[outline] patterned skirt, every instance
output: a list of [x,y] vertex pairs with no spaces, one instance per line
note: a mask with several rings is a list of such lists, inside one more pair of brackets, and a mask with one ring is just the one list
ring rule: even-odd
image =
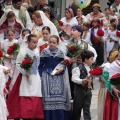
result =
[[47,72],[43,72],[42,75],[42,90],[43,100],[44,110],[57,110],[57,109],[69,111],[70,109],[70,96],[71,98],[70,94],[69,81],[67,80],[65,75],[63,74],[56,75],[52,76],[48,73]]

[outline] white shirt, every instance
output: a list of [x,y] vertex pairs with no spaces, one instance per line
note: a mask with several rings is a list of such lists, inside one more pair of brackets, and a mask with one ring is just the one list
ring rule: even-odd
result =
[[91,41],[90,40],[91,35],[89,31],[88,30],[87,35],[85,30],[83,33],[83,37],[85,33],[86,35],[85,38],[82,39],[86,41],[84,42],[86,42],[90,45],[92,45]]
[[[94,61],[96,61],[97,55],[96,51],[92,46],[88,44],[88,50],[93,52],[94,54]],[[79,39],[78,44],[81,44],[81,40],[80,41]]]
[[[12,84],[11,82],[12,86],[13,86],[20,72],[21,74],[22,72],[22,80],[20,86],[20,96],[31,96],[38,97],[42,97],[41,86],[41,79],[37,70],[37,74],[29,74],[29,76],[27,79],[27,74],[28,74],[25,70],[20,67],[20,63],[22,63],[22,61],[23,61],[26,54],[27,54],[31,57],[33,58],[34,56],[39,57],[39,51],[36,47],[36,49],[32,51],[30,49],[26,48],[25,55],[24,55],[21,53],[19,53],[16,61],[16,66],[17,70],[15,71],[19,71],[15,74],[14,75],[12,80]],[[36,69],[38,69],[37,67]]]
[[[119,60],[114,61],[113,63],[110,64],[110,69],[109,69],[109,78],[111,78],[114,75],[118,73],[120,73],[120,61]],[[116,62],[118,62],[116,63]],[[117,63],[119,63],[117,64]],[[118,65],[119,64],[119,65]]]
[[[96,51],[92,46],[88,44],[88,50],[93,52],[94,54],[94,63],[96,61],[97,55]],[[81,44],[81,40],[78,40],[78,44]],[[66,57],[67,59],[71,59],[67,56]],[[65,44],[67,45],[66,46],[70,43],[69,42]]]
[[[82,84],[82,79],[80,79],[80,73],[81,75],[79,67],[77,67],[73,69],[72,72],[72,80],[73,82],[78,84]],[[84,65],[87,71],[89,77],[89,75],[90,67],[86,64],[84,62]],[[86,77],[87,77],[87,76],[86,75]]]

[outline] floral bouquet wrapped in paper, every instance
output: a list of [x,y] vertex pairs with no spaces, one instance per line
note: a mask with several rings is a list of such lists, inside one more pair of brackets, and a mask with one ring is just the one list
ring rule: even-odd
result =
[[57,65],[52,72],[51,75],[55,75],[57,73],[57,69],[60,68],[65,68],[65,67],[70,65],[70,61],[67,59],[64,60]]
[[[68,44],[67,46],[68,52],[68,56],[72,58],[75,57],[76,58],[80,58],[81,52],[89,47],[88,46],[86,43],[82,42],[80,43],[82,44],[75,43],[73,42],[72,44]],[[72,64],[72,68],[76,67],[77,66],[77,62],[73,63]]]
[[20,67],[24,69],[27,73],[30,73],[30,68],[31,68],[34,61],[34,59],[32,59],[27,53],[24,59],[20,65]]
[[17,56],[19,52],[20,48],[19,44],[17,43],[15,43],[9,47],[7,51],[7,53],[8,55]]

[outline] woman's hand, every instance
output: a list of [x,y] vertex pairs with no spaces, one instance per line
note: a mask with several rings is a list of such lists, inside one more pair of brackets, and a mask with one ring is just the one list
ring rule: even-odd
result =
[[77,58],[73,57],[74,58],[70,58],[70,62],[73,63],[73,62],[77,62]]
[[114,93],[114,95],[118,98],[119,98],[119,94],[120,92],[117,88],[116,90],[116,87],[113,87],[112,89]]
[[9,73],[10,73],[10,69],[7,70],[3,69],[3,71],[5,75]]
[[57,71],[56,75],[57,74],[61,74],[59,73],[63,72],[64,69],[63,68],[60,68],[56,69]]

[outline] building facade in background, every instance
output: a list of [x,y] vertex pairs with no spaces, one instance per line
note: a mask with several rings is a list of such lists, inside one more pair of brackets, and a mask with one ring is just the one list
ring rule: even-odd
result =
[[[49,5],[53,8],[55,17],[57,18],[55,19],[59,19],[65,16],[65,8],[69,7],[69,5],[75,0],[46,0]],[[108,8],[107,3],[109,1],[105,0],[96,0],[98,4],[99,3],[101,5],[101,9],[103,12],[104,14],[104,10],[107,6]],[[31,1],[34,7],[35,4],[37,4],[37,2],[41,1],[39,0],[31,0]]]

